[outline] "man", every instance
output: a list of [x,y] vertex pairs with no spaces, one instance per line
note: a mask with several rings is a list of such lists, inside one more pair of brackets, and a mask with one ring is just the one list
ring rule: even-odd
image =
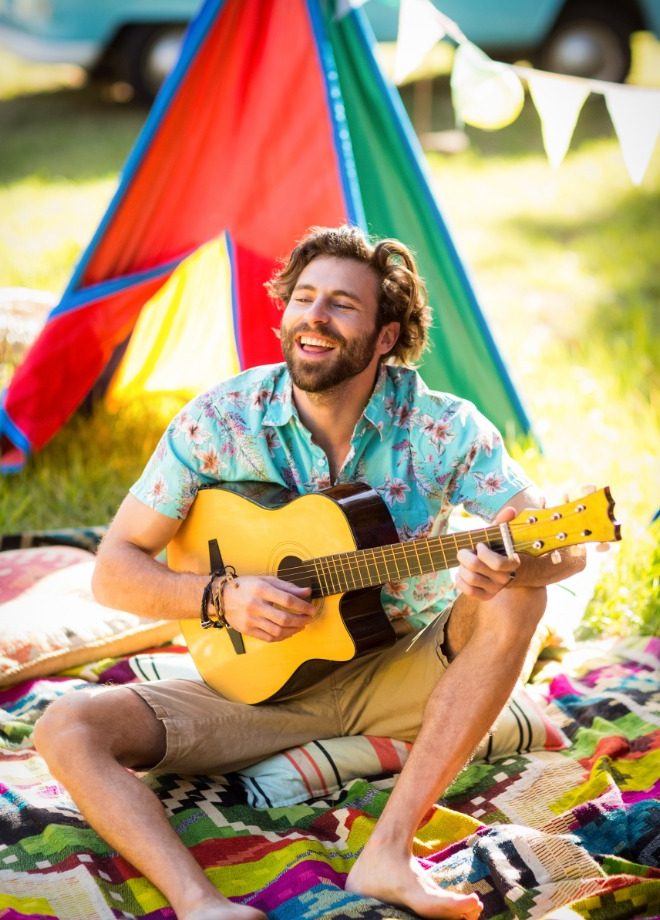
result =
[[[199,617],[202,596],[208,601],[204,614],[217,617],[218,608],[235,630],[273,643],[304,630],[314,611],[308,591],[273,576],[241,576],[226,590],[208,585],[208,576],[170,571],[155,558],[173,538],[202,483],[263,479],[306,493],[340,482],[367,480],[387,503],[403,540],[429,532],[435,519],[443,526],[456,503],[496,522],[508,521],[523,507],[540,507],[542,499],[507,455],[498,432],[469,404],[453,396],[428,391],[411,366],[425,349],[429,319],[425,289],[408,248],[390,239],[371,245],[358,229],[315,229],[298,245],[268,289],[282,303],[281,342],[286,364],[250,370],[193,401],[171,424],[143,474],[121,506],[100,549],[93,586],[100,602],[157,618]],[[411,855],[412,838],[425,814],[466,762],[508,699],[545,606],[545,586],[584,567],[581,551],[563,551],[561,559],[505,557],[480,544],[474,551],[461,550],[455,578],[458,597],[449,605],[444,573],[383,587],[382,600],[401,638],[392,647],[340,665],[332,675],[282,701],[251,706],[225,700],[200,681],[163,681],[64,697],[49,708],[36,728],[36,743],[55,776],[64,783],[91,825],[165,894],[180,920],[255,920],[265,915],[251,907],[233,904],[216,891],[169,824],[159,801],[132,770],[216,773],[239,768],[289,746],[332,735],[368,733],[414,741],[412,751],[369,842],[348,875],[348,889],[407,907],[423,917],[476,918],[482,909],[478,897],[430,886],[415,870]]]

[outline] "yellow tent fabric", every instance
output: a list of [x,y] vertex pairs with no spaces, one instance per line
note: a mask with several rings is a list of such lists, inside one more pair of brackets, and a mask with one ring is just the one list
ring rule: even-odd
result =
[[238,372],[240,368],[235,342],[231,305],[231,279],[229,258],[224,236],[203,246],[181,264],[159,291],[144,307],[134,329],[126,351],[107,391],[106,402],[112,411],[142,395],[175,393],[190,398]]

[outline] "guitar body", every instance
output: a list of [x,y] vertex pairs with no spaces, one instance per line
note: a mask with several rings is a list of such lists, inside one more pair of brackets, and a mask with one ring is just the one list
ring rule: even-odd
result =
[[222,566],[232,566],[237,575],[274,575],[299,584],[312,584],[316,616],[303,631],[283,641],[270,643],[226,629],[202,629],[199,618],[181,620],[182,631],[196,665],[207,684],[227,698],[252,704],[290,693],[323,677],[339,663],[394,643],[395,633],[380,603],[380,585],[322,597],[310,578],[296,577],[296,566],[302,560],[400,542],[388,509],[375,491],[364,484],[340,485],[320,493],[298,495],[276,485],[250,482],[217,486],[200,490],[189,514],[167,549],[168,566],[174,570],[206,574]]

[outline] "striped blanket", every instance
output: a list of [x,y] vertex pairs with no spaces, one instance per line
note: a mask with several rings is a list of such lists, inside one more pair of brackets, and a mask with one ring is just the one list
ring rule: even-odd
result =
[[[549,710],[571,741],[569,749],[511,756],[489,764],[473,763],[463,771],[420,830],[415,845],[420,865],[438,884],[480,893],[486,918],[585,918],[589,919],[660,917],[660,698],[657,669],[660,641],[646,638],[578,647],[545,681]],[[384,806],[395,777],[357,778],[326,798],[285,807],[261,809],[248,805],[244,786],[228,778],[167,776],[146,778],[159,795],[175,828],[215,884],[235,901],[253,904],[279,920],[412,917],[409,912],[345,892],[345,876]],[[121,662],[107,661],[59,677],[28,682],[0,692],[0,916],[3,920],[140,918],[174,920],[161,894],[89,828],[64,790],[51,777],[31,745],[33,723],[50,700],[83,687],[90,680],[117,681]]]

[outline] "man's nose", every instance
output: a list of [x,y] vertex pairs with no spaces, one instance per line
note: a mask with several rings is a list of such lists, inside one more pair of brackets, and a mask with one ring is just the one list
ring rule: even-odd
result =
[[329,318],[329,305],[330,301],[328,297],[322,293],[318,293],[308,305],[305,314],[307,321],[322,324],[328,323]]

